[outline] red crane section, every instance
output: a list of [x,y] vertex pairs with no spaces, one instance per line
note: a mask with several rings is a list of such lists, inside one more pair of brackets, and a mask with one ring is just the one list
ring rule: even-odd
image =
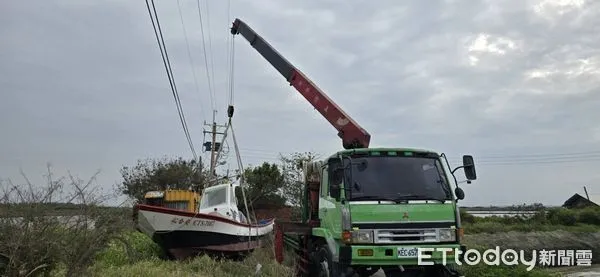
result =
[[232,35],[240,34],[279,72],[315,109],[319,111],[328,122],[335,127],[345,149],[364,148],[368,148],[370,141],[370,134],[364,129],[348,115],[319,88],[304,74],[286,59],[267,42],[245,23],[239,19],[235,19],[231,28]]

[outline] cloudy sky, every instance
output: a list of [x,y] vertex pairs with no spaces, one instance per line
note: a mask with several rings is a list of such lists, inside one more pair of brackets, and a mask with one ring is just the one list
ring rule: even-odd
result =
[[[211,120],[211,108],[216,108],[219,123],[226,123],[229,29],[235,16],[244,20],[314,81],[372,135],[371,146],[420,147],[447,153],[456,166],[462,154],[475,155],[479,179],[471,185],[463,184],[466,194],[465,205],[507,204],[540,202],[556,206],[587,185],[590,192],[600,194],[600,93],[600,2],[585,0],[476,0],[414,1],[288,1],[262,0],[200,1],[209,65],[214,81],[212,98],[207,81],[200,24],[196,0],[179,0],[181,16],[176,1],[155,0],[181,101],[197,151],[201,153],[203,122]],[[0,177],[22,183],[21,168],[33,181],[41,181],[48,161],[58,176],[71,172],[86,180],[99,169],[98,185],[108,189],[120,180],[119,168],[147,157],[175,156],[192,157],[182,129],[144,1],[100,0],[96,1],[34,0],[0,2]],[[242,38],[234,39],[234,101],[236,108],[234,124],[245,165],[277,160],[278,152],[309,151],[330,155],[342,147],[334,129]]]

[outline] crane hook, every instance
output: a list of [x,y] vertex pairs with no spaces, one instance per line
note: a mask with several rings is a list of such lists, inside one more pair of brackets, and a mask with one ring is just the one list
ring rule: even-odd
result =
[[228,117],[231,118],[232,118],[232,117],[234,113],[234,107],[233,105],[229,105],[228,107],[227,114],[228,112]]

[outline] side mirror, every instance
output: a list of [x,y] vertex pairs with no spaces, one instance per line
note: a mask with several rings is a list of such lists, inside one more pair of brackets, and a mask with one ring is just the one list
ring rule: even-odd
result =
[[473,158],[471,155],[464,155],[463,158],[463,167],[465,174],[466,179],[469,180],[476,180],[477,177],[476,174],[475,166]]
[[458,200],[463,200],[465,196],[464,191],[463,192],[462,188],[458,187],[455,190],[455,194]]

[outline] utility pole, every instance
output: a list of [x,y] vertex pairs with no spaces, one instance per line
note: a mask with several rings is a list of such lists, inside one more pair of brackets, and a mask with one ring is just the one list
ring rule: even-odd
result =
[[589,202],[589,199],[590,201],[589,196],[586,186],[582,187],[584,188],[584,190],[586,197]]
[[215,120],[216,114],[216,109],[213,113],[212,133],[211,153],[211,159],[210,172],[216,176],[216,175],[214,172],[215,167],[215,163],[216,141],[216,134],[217,128]]
[[209,181],[216,179],[216,153],[221,149],[222,145],[217,144],[217,134],[226,135],[222,132],[218,132],[218,127],[224,128],[227,125],[220,125],[216,123],[216,115],[217,111],[213,109],[213,120],[212,124],[203,123],[206,126],[210,126],[210,131],[203,131],[204,134],[211,134],[211,141],[204,144],[206,151],[210,150],[210,154],[211,158],[210,163],[210,174]]

